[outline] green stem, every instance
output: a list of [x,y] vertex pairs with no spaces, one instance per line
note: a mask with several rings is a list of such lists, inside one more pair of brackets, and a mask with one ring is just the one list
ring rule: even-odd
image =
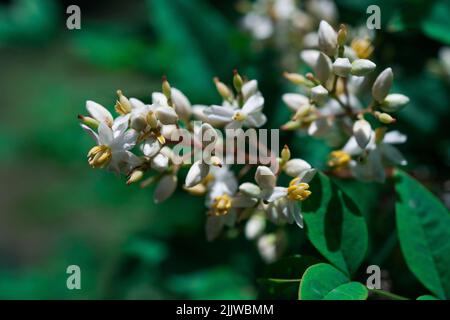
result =
[[378,289],[369,289],[369,291],[380,296],[388,298],[394,300],[409,300],[411,299],[398,295],[382,290]]
[[300,279],[288,279],[272,278],[268,278],[267,280],[272,282],[281,283],[286,283],[299,282],[302,280]]

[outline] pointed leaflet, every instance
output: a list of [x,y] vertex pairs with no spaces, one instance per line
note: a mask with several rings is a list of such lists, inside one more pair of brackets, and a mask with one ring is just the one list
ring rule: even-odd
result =
[[397,229],[401,246],[407,265],[413,273],[422,283],[427,288],[436,295],[439,299],[450,299],[450,216],[448,211],[440,201],[417,181],[401,170],[396,170],[396,188],[397,194],[396,211]]
[[366,223],[358,208],[350,198],[333,182],[329,178],[322,174],[317,174],[310,184],[311,196],[302,204],[304,220],[306,225],[306,232],[309,239],[318,250],[324,256],[337,267],[348,275],[352,274],[358,269],[364,258],[367,250],[368,236]]

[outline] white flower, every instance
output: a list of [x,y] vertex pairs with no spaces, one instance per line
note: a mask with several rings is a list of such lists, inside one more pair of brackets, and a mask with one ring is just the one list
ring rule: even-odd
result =
[[135,130],[127,130],[127,124],[123,122],[118,123],[111,128],[104,122],[100,122],[98,130],[98,134],[88,127],[82,124],[83,129],[89,132],[93,136],[96,141],[97,145],[90,150],[88,154],[88,161],[91,166],[97,168],[102,168],[106,167],[120,174],[122,168],[123,169],[128,170],[140,164],[140,159],[128,150],[133,148],[136,142],[137,134]]
[[206,199],[206,204],[209,209],[209,213],[206,225],[206,229],[207,239],[210,241],[217,238],[224,226],[232,227],[235,223],[237,218],[237,209],[242,208],[248,208],[254,206],[257,202],[256,200],[241,194],[236,194],[238,183],[234,173],[229,170],[226,165],[221,168],[212,167],[210,172],[212,181],[208,185],[208,191]]
[[[397,131],[392,131],[385,134],[381,141],[376,141],[376,133],[372,132],[370,141],[366,148],[368,152],[367,158],[362,160],[362,162],[354,160],[350,161],[350,168],[355,177],[364,181],[371,181],[384,182],[386,177],[384,165],[387,163],[397,165],[406,165],[407,161],[397,148],[392,145],[397,144],[404,143],[407,138],[406,136]],[[355,137],[351,137],[342,150],[346,153],[352,156],[357,156],[362,155],[364,151],[358,146]]]
[[257,94],[250,97],[245,103],[241,109],[237,109],[221,106],[212,106],[208,109],[203,110],[207,114],[210,121],[220,121],[228,124],[224,128],[231,129],[237,129],[243,126],[248,127],[260,127],[265,124],[267,118],[262,112],[264,101],[264,99],[261,95]]
[[154,192],[154,201],[155,203],[159,203],[164,201],[170,197],[174,192],[176,190],[177,184],[177,176],[173,174],[167,174],[162,176],[158,182],[158,183]]

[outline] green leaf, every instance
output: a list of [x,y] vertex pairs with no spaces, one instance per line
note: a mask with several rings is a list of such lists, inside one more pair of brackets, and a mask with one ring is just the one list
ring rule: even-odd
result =
[[352,274],[358,269],[364,258],[367,250],[368,242],[368,237],[367,226],[363,216],[354,202],[327,177],[320,173],[310,183],[311,197],[303,203],[303,213],[306,226],[306,232],[309,239],[318,250],[324,256],[337,267],[348,275]]
[[396,213],[397,227],[401,248],[408,266],[413,273],[423,284],[428,289],[441,299],[450,299],[450,216],[448,211],[444,206],[437,198],[414,179],[404,172],[399,169],[396,173],[396,188],[397,192]]
[[325,300],[366,300],[368,296],[368,291],[366,287],[362,284],[358,282],[352,282],[345,284],[341,285],[334,289],[328,294],[326,295]]
[[307,268],[315,264],[320,262],[318,259],[310,256],[304,256],[297,255],[283,258],[267,267],[267,269],[264,273],[264,278],[258,280],[259,289],[258,292],[258,298],[263,299],[295,299],[297,298],[300,279]]
[[299,299],[304,300],[365,300],[368,294],[367,289],[362,284],[355,282],[351,282],[347,275],[330,265],[323,263],[310,266],[305,272],[302,278],[299,293]]
[[416,299],[419,300],[439,300],[439,299],[431,295],[423,295],[421,296],[420,296]]

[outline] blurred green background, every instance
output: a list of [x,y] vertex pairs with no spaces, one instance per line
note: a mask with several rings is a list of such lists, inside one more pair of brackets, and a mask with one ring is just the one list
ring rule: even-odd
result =
[[[270,47],[255,51],[250,38],[238,26],[240,15],[236,9],[237,1],[202,0],[94,1],[75,2],[81,7],[82,30],[67,30],[65,9],[74,1],[30,0],[0,1],[0,299],[69,299],[102,298],[151,299],[169,298],[208,299],[221,298],[248,299],[271,296],[261,292],[258,280],[267,270],[254,245],[237,232],[230,232],[227,238],[210,243],[205,240],[203,200],[189,196],[179,190],[167,203],[153,205],[152,190],[125,185],[123,179],[88,167],[85,156],[92,143],[80,129],[76,116],[85,112],[85,101],[90,99],[112,108],[116,89],[122,89],[126,95],[150,101],[151,92],[160,90],[160,76],[166,74],[173,85],[185,92],[192,102],[206,104],[220,102],[211,80],[214,75],[229,83],[232,69],[237,67],[241,73],[258,79],[266,101],[266,112],[271,120],[266,126],[274,128],[287,121],[289,114],[281,102],[280,95],[293,89],[282,79],[278,51]],[[409,95],[411,103],[399,116],[397,128],[408,134],[409,140],[402,150],[410,161],[408,169],[449,206],[450,192],[449,77],[439,67],[438,52],[445,45],[450,45],[450,1],[415,0],[411,1],[361,1],[341,0],[337,2],[341,22],[357,25],[365,23],[367,5],[378,4],[382,11],[382,29],[377,33],[375,61],[380,69],[389,65],[395,67],[395,91]],[[396,293],[407,295],[411,288],[426,292],[405,268],[394,230],[392,185],[367,184],[360,195],[371,231],[371,246],[368,262],[377,263],[390,272],[387,276]],[[284,134],[283,138],[297,154],[323,169],[329,150],[321,141]],[[288,227],[288,254],[306,253],[319,256],[296,227]],[[80,265],[82,274],[82,291],[66,289],[66,267],[72,264]],[[349,192],[361,191],[360,184],[341,182]]]

